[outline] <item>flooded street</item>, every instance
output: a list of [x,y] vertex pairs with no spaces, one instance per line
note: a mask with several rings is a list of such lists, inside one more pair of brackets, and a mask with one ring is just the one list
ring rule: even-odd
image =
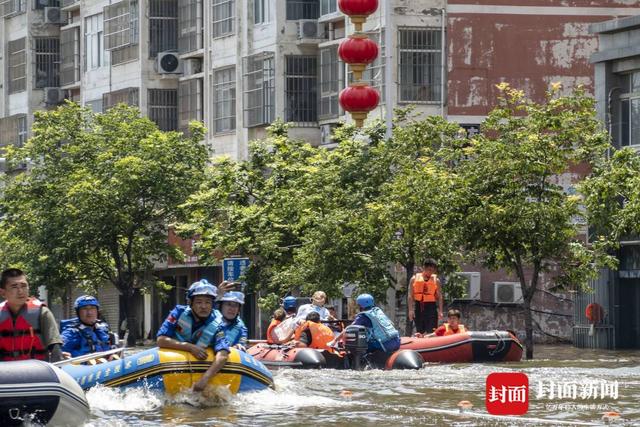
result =
[[[189,394],[168,402],[163,397],[140,390],[124,392],[114,389],[94,389],[87,393],[92,409],[92,419],[86,426],[169,425],[185,426],[198,425],[233,426],[276,425],[288,426],[330,424],[335,426],[358,425],[394,426],[399,425],[554,425],[568,421],[576,424],[603,424],[602,413],[609,411],[620,412],[624,425],[640,425],[640,351],[610,351],[577,349],[569,346],[537,346],[535,360],[508,364],[475,364],[429,365],[419,371],[324,371],[282,370],[275,372],[276,390],[236,396],[228,401],[205,406],[198,402]],[[530,383],[529,411],[522,419],[512,418],[506,420],[488,416],[485,407],[485,379],[490,372],[526,372]],[[587,381],[618,382],[618,399],[580,398],[581,386]],[[577,383],[578,398],[574,399],[550,399],[548,395],[538,398],[538,383]],[[458,414],[457,403],[462,400],[469,400],[475,407],[465,415]]]

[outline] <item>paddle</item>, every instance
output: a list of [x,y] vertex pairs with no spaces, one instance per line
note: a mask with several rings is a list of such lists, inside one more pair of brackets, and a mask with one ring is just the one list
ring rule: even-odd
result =
[[109,350],[103,352],[93,353],[73,358],[67,359],[52,363],[55,366],[60,366],[65,365],[71,363],[79,363],[108,356],[122,352],[128,348],[117,348]]

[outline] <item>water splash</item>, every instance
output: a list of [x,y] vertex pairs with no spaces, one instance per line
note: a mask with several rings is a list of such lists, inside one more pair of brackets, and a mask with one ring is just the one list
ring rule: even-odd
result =
[[154,411],[162,406],[164,398],[158,393],[142,387],[125,389],[115,388],[110,388],[99,385],[90,389],[86,394],[87,399],[93,412],[100,411],[144,412]]

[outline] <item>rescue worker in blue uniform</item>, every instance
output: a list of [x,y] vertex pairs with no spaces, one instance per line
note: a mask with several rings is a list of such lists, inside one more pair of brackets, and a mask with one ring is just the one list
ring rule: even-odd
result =
[[87,354],[105,351],[115,347],[116,343],[114,337],[111,333],[109,326],[104,320],[100,319],[100,305],[98,301],[95,297],[88,295],[84,295],[79,297],[75,300],[74,307],[77,317],[72,319],[63,320],[61,323],[63,345],[62,350],[69,353],[73,357],[83,356]]
[[192,284],[187,291],[186,297],[188,305],[177,305],[170,313],[161,326],[157,334],[157,343],[159,347],[188,351],[199,360],[207,360],[206,348],[211,347],[215,353],[215,359],[199,381],[192,387],[196,391],[203,391],[211,378],[219,372],[227,361],[229,353],[229,346],[222,328],[219,317],[214,309],[214,303],[217,296],[217,288],[204,279]]
[[239,313],[244,303],[244,293],[237,291],[231,291],[224,294],[220,301],[220,306],[221,324],[227,340],[230,346],[235,347],[241,350],[246,350],[248,337],[248,330],[242,319],[240,318]]

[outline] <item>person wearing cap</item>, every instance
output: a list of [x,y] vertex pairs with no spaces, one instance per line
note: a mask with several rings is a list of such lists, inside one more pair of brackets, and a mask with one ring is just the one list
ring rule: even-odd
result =
[[297,313],[296,317],[299,323],[303,323],[310,312],[314,311],[318,312],[321,321],[330,320],[330,313],[324,306],[327,300],[326,293],[322,291],[318,291],[313,294],[311,299],[311,303],[300,306]]
[[88,295],[84,295],[79,297],[75,300],[74,307],[76,314],[76,318],[61,321],[62,327],[62,350],[68,353],[73,357],[81,356],[92,353],[106,351],[114,347],[115,343],[108,324],[100,318],[100,305],[98,301],[95,297]]
[[241,309],[244,302],[244,293],[237,291],[231,291],[226,293],[219,301],[221,320],[221,325],[229,345],[245,352],[248,340],[248,329],[239,315]]
[[193,387],[195,391],[203,391],[211,378],[220,371],[226,362],[230,351],[230,347],[227,341],[219,319],[214,308],[214,304],[217,294],[217,288],[204,279],[192,284],[187,291],[186,297],[188,305],[177,305],[170,313],[161,326],[157,334],[157,342],[159,347],[187,351],[199,360],[206,360],[208,356],[206,350],[209,346],[215,353],[215,360],[197,383]]

